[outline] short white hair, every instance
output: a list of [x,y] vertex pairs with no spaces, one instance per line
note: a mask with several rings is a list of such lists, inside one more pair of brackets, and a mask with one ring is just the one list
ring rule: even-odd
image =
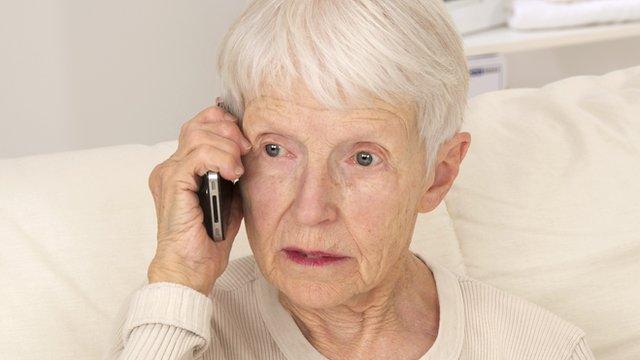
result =
[[302,79],[318,102],[327,108],[345,109],[354,104],[371,104],[372,96],[395,105],[404,104],[413,108],[425,152],[427,174],[433,168],[440,145],[460,130],[466,108],[469,75],[461,39],[450,16],[441,0],[255,0],[241,15],[231,27],[223,39],[218,53],[218,68],[223,88],[221,95],[228,110],[241,121],[244,114],[244,103],[263,94],[265,84],[276,87],[285,94],[290,93],[292,80]]

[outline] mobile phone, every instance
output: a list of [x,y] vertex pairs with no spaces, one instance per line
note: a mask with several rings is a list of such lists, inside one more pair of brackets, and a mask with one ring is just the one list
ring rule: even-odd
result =
[[209,171],[201,177],[201,184],[198,191],[200,206],[204,214],[203,224],[209,236],[216,242],[225,240],[229,221],[231,204],[234,188],[234,184],[232,181],[225,179],[216,171]]
[[[210,238],[214,241],[224,241],[226,237],[230,214],[231,202],[233,197],[234,187],[234,183],[224,178],[216,171],[207,171],[201,178],[201,182],[198,193],[200,206],[204,214],[203,224]],[[218,100],[216,105],[228,112],[222,101]]]

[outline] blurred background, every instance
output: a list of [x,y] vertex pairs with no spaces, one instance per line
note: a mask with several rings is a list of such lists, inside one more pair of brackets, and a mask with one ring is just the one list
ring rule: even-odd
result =
[[[224,33],[250,1],[196,0],[185,1],[149,0],[127,1],[32,0],[2,1],[0,5],[0,132],[0,158],[5,158],[131,143],[149,144],[177,138],[180,125],[211,104],[221,89],[215,67],[217,47]],[[573,75],[600,75],[613,70],[640,64],[640,1],[636,0],[448,0],[446,4],[464,38],[471,74],[470,96],[503,88],[536,87]]]

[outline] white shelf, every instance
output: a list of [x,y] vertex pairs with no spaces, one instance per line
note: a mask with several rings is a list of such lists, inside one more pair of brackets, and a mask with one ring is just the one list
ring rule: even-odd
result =
[[[592,26],[552,30],[515,30],[504,26],[463,36],[466,56],[498,53],[505,53],[534,50],[594,42],[598,41],[618,39],[636,36],[640,36],[640,22]],[[640,38],[637,45],[640,46]]]

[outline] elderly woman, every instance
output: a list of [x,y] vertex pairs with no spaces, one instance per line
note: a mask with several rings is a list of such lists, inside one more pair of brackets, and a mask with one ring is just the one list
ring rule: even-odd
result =
[[[413,253],[409,248],[417,215],[434,210],[451,187],[470,143],[470,133],[459,132],[466,104],[468,76],[461,40],[440,0],[322,0],[261,0],[253,2],[224,38],[219,60],[227,112],[219,107],[207,108],[182,126],[177,152],[152,171],[148,182],[156,204],[158,234],[156,254],[148,268],[148,280],[123,306],[108,357],[173,359],[593,359],[582,330],[538,306],[473,279],[457,275],[441,265],[427,253]],[[214,242],[205,231],[197,194],[201,177],[208,170],[218,171],[225,179],[237,180],[226,241]],[[243,217],[253,255],[229,262],[229,253]]]

